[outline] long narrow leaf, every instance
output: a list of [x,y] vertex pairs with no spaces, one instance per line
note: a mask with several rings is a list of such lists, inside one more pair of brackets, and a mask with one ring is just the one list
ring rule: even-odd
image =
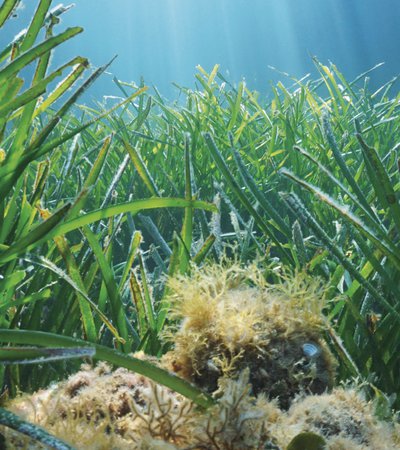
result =
[[356,135],[363,151],[364,157],[374,172],[374,178],[377,183],[373,183],[376,193],[381,200],[383,205],[388,208],[392,217],[398,233],[400,232],[400,205],[395,191],[389,176],[376,150],[366,144],[366,143],[359,131]]
[[281,169],[281,173],[294,181],[317,196],[322,201],[332,207],[350,222],[378,248],[392,261],[399,271],[400,269],[400,257],[397,253],[396,249],[394,249],[388,236],[385,237],[386,244],[364,223],[346,207],[338,203],[338,202],[315,186],[303,180],[296,176],[290,171],[286,169]]
[[69,74],[59,83],[54,91],[50,93],[46,99],[35,109],[33,117],[36,117],[46,110],[60,98],[67,90],[71,88],[76,81],[80,78],[86,68],[88,68],[89,62],[84,58],[76,58],[75,66]]
[[350,171],[343,156],[338,147],[327,115],[324,115],[323,118],[324,131],[329,144],[335,159],[348,183],[364,208],[369,211],[369,215],[373,217],[374,213],[368,202],[368,201]]
[[[138,336],[130,336],[127,324],[128,319],[125,313],[125,308],[118,290],[118,286],[116,282],[113,274],[95,234],[91,231],[89,227],[84,227],[83,232],[95,256],[101,272],[107,291],[110,301],[112,315],[114,324],[118,330],[119,335],[125,340],[121,345],[122,345],[123,350],[127,353],[131,352],[133,344],[138,345]],[[136,337],[136,344],[134,341]]]
[[0,424],[12,429],[31,438],[32,439],[44,445],[48,448],[54,450],[74,450],[74,448],[64,443],[64,442],[53,436],[43,429],[37,426],[23,420],[18,416],[13,413],[2,408],[0,408]]
[[192,201],[188,201],[184,199],[172,198],[150,198],[148,199],[138,200],[111,206],[87,213],[75,219],[73,219],[61,225],[54,231],[54,235],[64,234],[91,223],[117,215],[129,212],[133,214],[143,210],[162,208],[183,208],[191,205],[194,208],[203,209],[207,211],[216,211],[215,205],[202,201],[196,200]]
[[2,27],[4,23],[9,17],[12,13],[20,1],[21,0],[4,0],[3,3],[0,8],[0,27]]
[[[120,367],[124,367],[147,377],[181,394],[200,406],[206,408],[214,404],[214,400],[208,395],[193,385],[171,373],[156,366],[144,360],[129,356],[104,346],[98,345],[93,345],[96,351],[96,353],[93,358],[99,360],[103,360]],[[0,329],[0,341],[15,344],[65,347],[75,347],[80,346],[87,347],[88,343],[85,341],[65,336],[44,332],[24,330],[16,330]]]
[[246,168],[242,159],[238,151],[231,144],[231,149],[240,174],[244,182],[247,186],[249,190],[257,201],[267,214],[275,223],[279,231],[281,231],[286,237],[290,236],[290,230],[289,228],[283,219],[277,212],[277,208],[272,205],[267,198],[266,195],[261,193],[255,181],[249,172]]
[[259,214],[254,208],[232,175],[217,147],[214,141],[209,133],[205,133],[204,136],[209,149],[218,167],[232,190],[254,219],[257,224],[261,229],[272,241],[276,246],[284,261],[292,264],[292,258],[276,236],[275,233],[271,227]]
[[[182,239],[181,244],[181,249],[179,258],[180,272],[182,274],[187,272],[189,265],[190,255],[193,233],[193,208],[191,205],[185,208],[185,211],[181,235]],[[189,202],[193,200],[192,187],[192,171],[191,158],[189,144],[189,137],[186,135],[185,142],[185,199]]]
[[[133,94],[128,98],[102,113],[90,120],[70,131],[65,132],[61,137],[58,137],[43,145],[39,146],[34,142],[28,149],[26,159],[24,162],[25,165],[32,161],[44,156],[55,148],[70,140],[75,136],[81,133],[89,127],[118,109],[147,90],[146,86]],[[2,177],[7,174],[2,172],[0,166],[0,173]]]
[[29,233],[7,249],[6,251],[0,253],[0,266],[6,262],[11,260],[21,254],[26,252],[45,239],[46,241],[50,232],[63,220],[70,208],[71,204],[66,204],[52,215],[50,218],[37,226]]
[[93,347],[57,348],[49,347],[51,348],[17,347],[0,347],[0,364],[29,364],[44,363],[52,361],[63,360],[77,358],[90,358],[94,356],[96,352]]
[[42,43],[30,49],[18,57],[1,70],[0,71],[0,84],[5,82],[8,79],[12,77],[26,66],[37,58],[48,52],[60,44],[82,32],[84,30],[79,27],[74,27],[68,29],[64,32],[54,37],[49,38]]
[[[57,77],[60,76],[64,69],[69,66],[75,64],[79,63],[79,67],[82,67],[82,71],[86,64],[84,58],[78,57],[67,63],[62,66],[54,71],[47,77],[40,81],[36,84],[27,90],[17,98],[12,98],[9,102],[3,103],[0,107],[0,117],[4,116],[11,112],[15,111],[22,106],[35,99],[45,92],[48,85],[50,83]],[[41,111],[45,109],[42,104],[39,108]]]
[[137,150],[132,146],[124,139],[122,141],[124,146],[128,153],[134,166],[145,185],[149,191],[151,195],[156,196],[160,195],[156,185],[141,157]]
[[[339,263],[343,265],[346,270],[372,295],[383,308],[390,312],[395,320],[400,324],[400,315],[392,305],[378,292],[376,288],[372,286],[370,282],[364,278],[357,269],[346,257],[343,253],[342,250],[335,245],[324,230],[318,224],[303,205],[298,197],[294,194],[281,193],[281,195],[301,220],[315,232],[320,240],[337,259]],[[353,313],[359,316],[359,313],[353,310]],[[361,323],[365,325],[360,316],[359,318]]]

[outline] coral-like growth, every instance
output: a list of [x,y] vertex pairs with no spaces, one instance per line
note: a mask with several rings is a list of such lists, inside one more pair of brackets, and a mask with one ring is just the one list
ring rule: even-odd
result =
[[279,285],[267,285],[260,269],[253,265],[245,269],[235,266],[227,268],[216,266],[193,270],[191,277],[178,277],[169,281],[174,318],[180,325],[168,335],[174,343],[174,349],[164,357],[165,364],[180,375],[210,392],[216,391],[219,377],[237,373],[246,368],[250,368],[250,379],[254,395],[264,391],[270,398],[277,398],[281,407],[288,408],[293,397],[300,392],[321,393],[332,386],[334,377],[334,363],[330,353],[321,338],[323,328],[322,309],[324,305],[324,292],[318,282],[300,274],[284,280]]
[[188,427],[193,415],[193,407],[191,403],[168,389],[153,384],[146,378],[123,369],[112,371],[108,365],[100,364],[94,369],[85,367],[65,382],[29,397],[23,397],[14,401],[9,408],[29,421],[37,424],[79,449],[131,449],[133,445],[137,446],[145,436],[164,442],[176,442],[185,441],[185,434],[182,430]]
[[226,378],[221,380],[220,389],[221,396],[215,406],[201,416],[194,433],[195,441],[198,449],[245,450],[253,450],[269,448],[275,448],[273,442],[271,431],[280,418],[281,412],[274,402],[269,402],[262,394],[255,398],[250,394],[251,386],[248,382],[249,370],[242,371],[236,381]]
[[[155,385],[145,378],[122,369],[111,371],[107,365],[102,364],[93,370],[87,367],[71,377],[65,382],[29,397],[23,397],[13,402],[9,408],[29,421],[41,426],[78,449],[86,450],[133,449],[180,449],[239,450],[264,448],[264,444],[269,440],[269,425],[276,422],[280,414],[280,410],[261,395],[257,400],[249,394],[248,373],[243,372],[236,381],[225,379],[221,387],[221,396],[216,405],[206,412],[195,409],[190,402],[166,388]],[[42,448],[29,441],[10,433],[7,437],[13,448]]]

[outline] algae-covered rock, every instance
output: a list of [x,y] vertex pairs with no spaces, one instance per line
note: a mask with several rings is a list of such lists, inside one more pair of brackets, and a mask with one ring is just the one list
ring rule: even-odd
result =
[[[111,370],[107,365],[101,364],[95,369],[86,367],[64,382],[30,396],[25,396],[15,400],[9,405],[9,409],[18,414],[28,421],[39,425],[79,450],[185,449],[200,450],[250,450],[263,448],[266,443],[271,442],[270,429],[279,419],[281,413],[275,404],[269,402],[262,396],[255,398],[250,395],[250,386],[248,382],[248,371],[243,372],[236,380],[223,380],[219,399],[215,406],[206,411],[196,409],[188,400],[164,387],[155,385],[144,377],[136,375],[124,369]],[[4,431],[11,448],[41,449],[41,446],[15,434]]]
[[138,444],[146,435],[164,442],[177,440],[182,431],[192,419],[193,406],[190,402],[166,388],[155,385],[148,379],[122,368],[113,370],[106,364],[99,364],[95,369],[87,366],[63,382],[29,396],[23,396],[9,404],[10,409],[29,421],[38,424],[78,449],[123,449],[140,448]]
[[234,266],[226,268],[218,266],[194,270],[191,277],[177,277],[169,281],[174,316],[180,326],[168,334],[175,348],[164,357],[164,362],[178,374],[210,392],[216,391],[220,376],[232,376],[246,368],[250,368],[250,380],[254,394],[265,393],[270,398],[277,398],[281,407],[288,408],[292,400],[299,392],[322,393],[333,386],[335,363],[328,348],[321,337],[324,327],[322,312],[324,305],[324,291],[318,282],[299,274],[276,285],[266,283],[260,270],[254,265],[244,269]]

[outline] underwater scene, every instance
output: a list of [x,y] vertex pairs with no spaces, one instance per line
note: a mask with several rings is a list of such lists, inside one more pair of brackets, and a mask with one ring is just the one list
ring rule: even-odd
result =
[[77,0],[74,4],[45,0],[2,0],[0,7],[0,449],[44,450],[400,450],[400,106],[399,79],[400,3],[394,0]]

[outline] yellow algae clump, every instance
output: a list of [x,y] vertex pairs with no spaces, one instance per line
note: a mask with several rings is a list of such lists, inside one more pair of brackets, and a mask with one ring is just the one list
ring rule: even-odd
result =
[[217,391],[219,377],[238,373],[249,367],[250,373],[249,379],[255,396],[263,391],[270,398],[277,398],[281,407],[288,408],[292,399],[300,392],[321,393],[333,386],[335,364],[330,352],[321,337],[324,326],[322,311],[324,304],[324,291],[319,282],[301,273],[283,279],[280,284],[270,285],[266,282],[260,269],[255,265],[246,267],[214,265],[200,269],[194,268],[190,277],[178,276],[169,281],[174,322],[179,324],[165,335],[174,345],[173,350],[164,356],[164,363],[178,374],[210,392]]

